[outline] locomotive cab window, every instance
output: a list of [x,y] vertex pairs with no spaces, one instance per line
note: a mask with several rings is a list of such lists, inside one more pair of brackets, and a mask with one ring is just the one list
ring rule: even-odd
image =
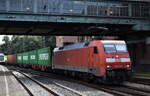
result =
[[104,46],[105,52],[110,53],[116,53],[116,49],[114,44],[105,44]]
[[126,44],[105,44],[104,47],[106,53],[127,53],[127,49]]
[[126,53],[127,52],[127,48],[125,44],[116,44],[115,47],[116,45],[116,49],[118,53]]

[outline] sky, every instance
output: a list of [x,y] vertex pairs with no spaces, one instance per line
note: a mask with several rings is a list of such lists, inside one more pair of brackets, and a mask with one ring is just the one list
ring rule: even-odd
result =
[[[0,35],[0,44],[3,44],[4,42],[2,40],[5,35]],[[6,35],[9,36],[10,40],[12,36],[12,35]]]

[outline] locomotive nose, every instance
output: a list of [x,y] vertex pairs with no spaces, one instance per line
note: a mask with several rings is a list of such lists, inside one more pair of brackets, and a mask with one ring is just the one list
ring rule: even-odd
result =
[[124,53],[120,54],[114,53],[116,54],[107,54],[106,59],[106,68],[107,70],[120,69],[130,69],[131,67],[131,61],[129,55],[125,53],[123,54]]

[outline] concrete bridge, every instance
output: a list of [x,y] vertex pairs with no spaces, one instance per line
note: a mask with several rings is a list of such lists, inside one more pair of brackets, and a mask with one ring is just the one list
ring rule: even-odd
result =
[[[118,35],[135,34],[136,32],[139,34],[145,32],[145,34],[149,34],[150,28],[150,1],[148,0],[0,0],[0,34],[21,34],[32,35],[30,34],[39,35],[47,35],[45,34],[54,35],[96,35],[100,34],[111,35]],[[106,31],[103,29],[107,28],[108,30]]]

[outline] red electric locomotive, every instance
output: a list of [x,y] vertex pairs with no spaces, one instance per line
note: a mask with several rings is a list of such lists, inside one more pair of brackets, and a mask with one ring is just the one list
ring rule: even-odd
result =
[[96,79],[103,82],[112,83],[121,83],[126,80],[131,76],[131,62],[129,54],[127,50],[126,44],[124,41],[110,40],[97,40],[93,41],[84,43],[80,43],[57,48],[57,50],[54,50],[52,68],[59,71],[63,72],[67,74],[71,74],[74,76],[78,76],[83,77],[87,79],[92,79],[96,80]]

